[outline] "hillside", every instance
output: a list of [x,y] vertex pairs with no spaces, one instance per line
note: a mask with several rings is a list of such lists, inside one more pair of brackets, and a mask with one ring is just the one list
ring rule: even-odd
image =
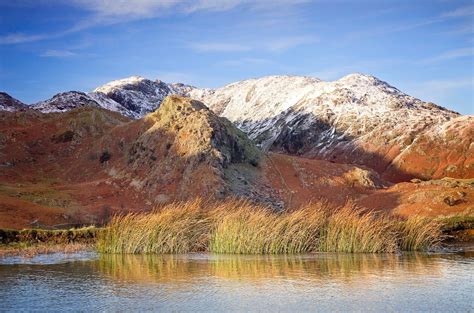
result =
[[378,172],[384,179],[394,182],[408,181],[413,178],[436,179],[445,177],[462,178],[474,178],[474,147],[471,142],[474,135],[474,117],[461,115],[431,103],[423,102],[372,76],[360,74],[352,74],[335,81],[326,82],[315,78],[294,76],[271,76],[237,82],[215,90],[197,88],[183,84],[171,84],[158,80],[154,81],[137,76],[110,82],[87,94],[73,91],[59,94],[48,100],[35,104],[31,107],[42,112],[62,112],[84,106],[101,107],[134,119],[140,118],[157,109],[167,95],[181,95],[200,100],[217,114],[228,119],[244,132],[264,151],[271,151],[340,163],[347,163],[367,166]]
[[378,174],[369,168],[281,154],[261,152],[247,136],[224,118],[219,117],[201,102],[178,96],[168,96],[161,104],[160,108],[141,119],[132,120],[115,112],[92,106],[87,106],[64,112],[44,114],[34,110],[18,112],[0,111],[0,227],[18,228],[35,226],[84,224],[105,222],[115,213],[147,211],[166,203],[200,197],[207,199],[244,198],[270,206],[275,210],[295,209],[308,202],[322,200],[337,206],[351,199],[367,208],[395,212],[406,215],[416,212],[425,215],[468,213],[474,202],[474,187],[471,183],[441,182],[392,184],[380,178]]
[[415,177],[424,179],[449,177],[469,178],[474,177],[474,148],[471,143],[474,136],[474,118],[460,115],[431,103],[427,103],[407,95],[375,77],[359,74],[351,74],[336,81],[326,82],[311,77],[272,76],[233,83],[203,96],[195,92],[194,97],[199,98],[218,114],[229,119],[264,149],[295,155],[341,163],[350,163],[368,166],[390,181],[405,181]]
[[[233,190],[244,184],[228,183],[228,176],[237,177],[240,169],[231,167],[236,164],[241,167],[254,168],[259,164],[261,154],[245,135],[226,120],[218,117],[200,102],[185,98],[168,97],[159,109],[139,120],[130,120],[117,113],[99,108],[88,106],[61,113],[42,114],[31,110],[24,112],[1,112],[0,177],[0,213],[1,227],[16,227],[32,223],[41,225],[102,222],[115,212],[146,211],[162,203],[202,196],[216,199],[245,192],[253,186],[251,181],[245,181],[245,189]],[[224,171],[231,168],[235,173],[231,175]],[[252,193],[258,194],[259,186]]]

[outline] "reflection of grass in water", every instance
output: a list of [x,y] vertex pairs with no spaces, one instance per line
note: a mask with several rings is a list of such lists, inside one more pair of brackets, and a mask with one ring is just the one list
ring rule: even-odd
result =
[[194,272],[198,271],[200,266],[206,267],[206,263],[188,262],[183,262],[178,260],[178,256],[174,255],[154,255],[106,254],[100,256],[99,265],[99,269],[104,273],[113,278],[118,280],[135,281],[174,281],[192,276]]
[[116,280],[144,282],[172,282],[178,284],[185,284],[200,278],[213,277],[234,280],[254,280],[279,278],[292,279],[302,279],[316,282],[329,277],[337,281],[349,281],[354,278],[363,278],[372,279],[374,275],[389,272],[391,276],[400,273],[406,275],[423,275],[436,273],[437,269],[435,265],[436,257],[414,254],[401,256],[393,254],[322,254],[295,256],[284,255],[280,256],[218,255],[210,255],[204,259],[192,259],[194,256],[164,255],[116,255],[102,255],[99,262],[100,271]]
[[330,207],[321,203],[314,203],[296,211],[276,213],[264,207],[237,200],[218,203],[203,203],[198,200],[193,202],[175,203],[164,207],[159,211],[148,214],[131,214],[114,218],[99,239],[98,247],[101,252],[112,253],[183,253],[199,251],[208,251],[220,253],[251,254],[292,254],[314,252],[368,252],[372,253],[393,252],[400,250],[428,250],[440,241],[440,226],[436,221],[414,217],[404,222],[385,215],[378,215],[372,212],[366,212],[349,205],[339,208]]

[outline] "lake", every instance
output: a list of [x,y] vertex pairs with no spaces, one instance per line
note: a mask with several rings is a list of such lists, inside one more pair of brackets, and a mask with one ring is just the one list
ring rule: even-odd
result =
[[381,255],[365,254],[339,254],[327,253],[292,256],[260,256],[197,254],[153,256],[121,255],[100,255],[93,253],[80,253],[71,255],[55,254],[28,259],[16,258],[4,258],[0,260],[0,311],[122,311],[191,311],[195,312],[224,311],[286,311],[290,312],[313,311],[396,311],[403,312],[416,311],[463,312],[474,311],[474,253]]

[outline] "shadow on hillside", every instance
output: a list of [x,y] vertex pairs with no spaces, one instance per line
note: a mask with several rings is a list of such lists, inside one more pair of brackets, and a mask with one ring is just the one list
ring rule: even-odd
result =
[[[269,150],[275,152],[281,152],[293,155],[325,160],[336,163],[341,163],[352,164],[360,166],[365,166],[374,170],[381,175],[382,178],[393,183],[403,182],[415,178],[421,178],[418,174],[405,171],[392,164],[392,160],[379,153],[366,151],[355,143],[356,137],[345,134],[343,130],[334,128],[332,125],[311,113],[302,114],[295,112],[291,107],[276,117],[259,122],[262,125],[273,125],[272,128],[264,132],[253,140],[261,145],[262,150]],[[380,150],[388,152],[391,146],[389,142],[386,141],[381,144]],[[265,142],[265,139],[273,136],[271,129],[278,129],[277,136],[269,142]],[[245,126],[245,120],[242,124]]]

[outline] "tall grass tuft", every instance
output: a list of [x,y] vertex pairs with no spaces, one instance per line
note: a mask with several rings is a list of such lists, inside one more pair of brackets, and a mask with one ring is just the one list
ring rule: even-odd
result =
[[349,204],[329,214],[325,227],[322,230],[321,243],[318,251],[331,252],[331,251],[346,252],[368,252],[372,253],[387,252],[395,252],[397,249],[397,234],[392,228],[392,221],[386,216],[378,216],[371,212],[364,212],[350,204]]
[[[275,213],[264,207],[252,205],[246,202],[242,203],[237,202],[233,202],[234,210],[226,214],[220,214],[222,217],[217,220],[210,236],[209,250],[218,253],[253,254],[268,254],[299,253],[315,251],[319,245],[319,236],[320,230],[324,223],[324,212],[318,209],[314,210],[310,207],[289,213]],[[223,208],[218,208],[221,213]]]
[[408,218],[406,221],[399,222],[399,245],[401,250],[410,251],[421,251],[433,249],[439,245],[443,237],[441,229],[442,229],[442,224],[438,221],[424,217],[414,216]]
[[114,217],[105,231],[101,233],[98,242],[99,251],[109,253],[184,253],[198,251],[206,251],[218,253],[251,254],[290,254],[314,252],[367,252],[371,253],[394,252],[401,250],[424,250],[431,249],[439,243],[441,237],[440,224],[430,220],[419,218],[411,218],[406,221],[402,221],[393,217],[359,209],[352,204],[348,204],[340,208],[335,208],[323,203],[314,203],[295,211],[274,212],[267,207],[240,200],[231,200],[219,203],[207,203],[197,200],[192,202],[173,203],[153,212],[144,214],[132,214]]
[[99,251],[107,253],[155,253],[159,254],[174,253],[182,253],[203,250],[207,247],[207,238],[209,231],[209,225],[208,220],[201,208],[201,200],[195,201],[168,205],[156,212],[147,214],[130,214],[123,216],[117,216],[112,219],[107,228],[98,239],[98,247]]

